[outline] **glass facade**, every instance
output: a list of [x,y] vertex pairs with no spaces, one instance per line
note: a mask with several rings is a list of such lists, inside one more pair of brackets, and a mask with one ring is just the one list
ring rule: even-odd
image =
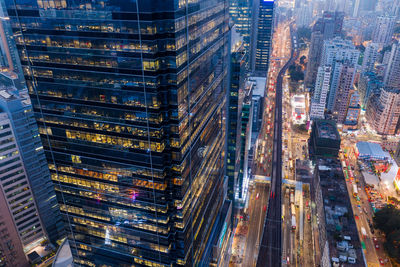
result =
[[250,40],[251,34],[251,21],[252,1],[250,0],[230,0],[230,11],[229,9],[230,16],[235,26],[238,33],[243,37],[244,45],[247,53],[249,53]]
[[228,198],[234,202],[235,196],[235,192],[237,184],[237,173],[238,169],[236,164],[240,147],[238,140],[238,125],[240,118],[239,116],[241,105],[239,104],[240,100],[239,93],[243,90],[245,79],[245,71],[247,63],[246,60],[246,53],[242,44],[237,50],[231,53],[230,70],[230,85],[228,101],[229,105],[227,143],[227,169],[226,174],[228,178]]
[[273,26],[273,22],[274,0],[255,0],[253,4],[253,11],[252,15],[253,19],[252,40],[252,49],[251,64],[253,72],[263,77],[267,76],[268,69],[271,46],[272,30]]
[[225,164],[225,117],[228,59],[229,4],[227,0],[155,0],[150,2],[145,0],[96,0],[5,0],[18,50],[60,207],[67,229],[69,241],[76,266],[195,266],[201,264],[205,243],[210,237],[211,229],[223,204],[224,192],[223,188]]

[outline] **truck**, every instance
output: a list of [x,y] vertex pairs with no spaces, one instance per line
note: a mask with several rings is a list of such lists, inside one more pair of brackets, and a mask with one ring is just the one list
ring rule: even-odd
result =
[[294,193],[292,190],[290,193],[290,204],[294,204]]
[[353,184],[353,196],[356,198],[358,196],[358,192],[357,185]]
[[292,224],[292,230],[295,230],[296,228],[296,218],[293,214],[292,216],[291,222]]
[[363,227],[361,227],[362,238],[363,236],[364,240],[367,236],[367,233],[365,228]]

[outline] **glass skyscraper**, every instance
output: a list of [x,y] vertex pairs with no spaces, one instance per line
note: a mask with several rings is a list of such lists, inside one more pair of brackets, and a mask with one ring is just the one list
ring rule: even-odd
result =
[[253,19],[252,26],[251,48],[250,63],[252,72],[257,76],[263,77],[267,76],[269,61],[270,54],[273,23],[274,0],[254,0],[253,4],[252,19]]
[[225,155],[225,123],[228,58],[229,4],[226,0],[4,0],[10,18],[19,54],[56,192],[76,265],[93,266],[197,266],[202,264],[206,248],[226,194],[224,185]]

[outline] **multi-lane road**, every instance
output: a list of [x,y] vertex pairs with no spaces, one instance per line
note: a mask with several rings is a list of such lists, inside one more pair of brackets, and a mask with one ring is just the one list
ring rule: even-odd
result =
[[268,201],[268,194],[269,188],[268,184],[264,183],[256,183],[255,188],[250,197],[249,202],[249,209],[248,213],[250,216],[250,220],[248,226],[249,231],[245,248],[244,258],[242,266],[254,266],[256,262],[257,258],[257,254],[258,246],[253,244],[258,244],[263,230],[263,219],[265,218],[266,208],[266,204]]
[[282,255],[281,234],[282,230],[281,225],[281,203],[282,181],[282,97],[283,91],[282,89],[283,77],[289,66],[295,61],[297,53],[294,52],[294,47],[292,44],[291,58],[283,67],[277,76],[275,102],[275,117],[274,128],[273,151],[272,165],[271,182],[271,187],[268,204],[268,208],[262,236],[260,246],[257,262],[257,267],[272,266],[281,266],[282,260]]

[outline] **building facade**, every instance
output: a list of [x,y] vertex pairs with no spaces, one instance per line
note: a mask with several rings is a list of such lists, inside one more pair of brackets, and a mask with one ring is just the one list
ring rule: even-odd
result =
[[229,10],[230,17],[235,26],[238,33],[243,37],[244,45],[247,53],[249,53],[250,42],[251,38],[251,31],[252,21],[251,17],[252,11],[252,2],[254,1],[248,0],[231,0]]
[[241,103],[239,103],[240,95],[244,88],[245,83],[246,59],[246,52],[243,45],[241,45],[234,50],[231,55],[230,78],[230,85],[228,103],[228,120],[227,143],[227,162],[226,167],[227,169],[226,174],[228,178],[228,199],[234,201],[237,182],[237,167],[236,160],[240,150],[240,146],[238,143],[238,133],[240,130],[240,113]]
[[371,96],[375,94],[379,94],[380,90],[383,86],[383,80],[373,72],[366,72],[361,75],[359,80],[358,87],[358,91],[360,96],[360,100],[362,108],[365,109],[367,105],[368,101]]
[[378,44],[382,47],[390,44],[394,31],[395,21],[395,17],[389,16],[378,16],[376,20],[374,30],[372,36],[372,42]]
[[[14,118],[10,116],[1,106],[0,121],[0,180],[1,199],[4,199],[7,210],[2,210],[2,216],[4,213],[4,218],[11,216],[12,220],[12,224],[7,224],[4,226],[12,232],[14,228],[18,234],[18,239],[11,241],[18,244],[15,249],[23,248],[22,252],[27,254],[38,245],[47,238],[41,221],[28,176],[21,154],[21,149],[19,145],[18,138],[13,122]],[[0,92],[0,98],[10,100],[16,100],[15,96],[3,89]],[[16,117],[21,114],[11,114]]]
[[3,88],[3,96],[0,96],[0,107],[3,111],[9,117],[11,125],[15,135],[15,140],[18,145],[18,152],[23,162],[25,173],[28,179],[30,187],[34,197],[34,201],[40,217],[45,235],[53,244],[64,236],[64,227],[54,191],[54,187],[50,177],[50,174],[40,138],[34,115],[29,97],[26,93],[17,91],[14,87],[9,88]]
[[385,86],[396,88],[400,88],[400,44],[395,42],[392,46],[388,64],[386,68],[384,79],[384,82]]
[[271,44],[273,25],[274,4],[274,0],[253,0],[252,19],[252,24],[250,58],[250,65],[252,73],[256,76],[266,77],[268,72],[269,60],[271,49]]
[[94,266],[106,265],[117,266],[194,266],[209,262],[204,257],[212,244],[211,237],[224,201],[226,92],[229,49],[229,5],[227,0],[178,1],[166,0],[144,1],[40,1],[6,0],[6,6],[11,20],[19,54],[36,116],[60,207],[67,230],[75,265]]
[[355,65],[343,64],[340,75],[339,80],[338,86],[336,92],[332,112],[335,118],[338,123],[343,123],[345,119],[347,114],[347,110],[350,96],[350,92],[353,88],[354,76],[355,78],[356,70]]
[[360,97],[357,91],[354,90],[350,92],[350,95],[347,109],[345,121],[343,123],[345,128],[354,130],[358,128],[358,123],[359,117],[361,110],[360,101]]
[[363,60],[361,68],[361,73],[368,72],[372,72],[374,69],[375,62],[377,61],[379,45],[375,43],[369,43],[366,48],[363,56]]
[[378,134],[387,135],[392,135],[396,133],[397,125],[399,120],[400,112],[400,90],[386,87],[382,89],[380,94],[372,96],[369,100],[366,112],[366,117],[368,122],[372,127]]
[[310,116],[311,120],[318,119],[323,119],[325,110],[327,97],[330,86],[331,73],[331,69],[328,65],[324,67],[318,67],[318,71],[314,93],[311,101]]
[[308,87],[315,87],[314,83],[315,83],[317,76],[318,68],[320,64],[320,61],[323,43],[323,34],[319,31],[313,31],[311,35],[311,41],[308,55],[308,59],[305,77],[305,85]]
[[324,41],[331,39],[337,36],[341,35],[343,26],[344,12],[333,12],[325,11],[322,17],[317,20],[312,29],[311,42],[308,56],[308,60],[305,78],[305,82],[306,86],[314,88],[314,84],[316,80],[319,65],[321,67],[321,57],[324,45]]
[[339,85],[341,73],[344,65],[353,66],[357,66],[359,57],[359,52],[354,46],[351,41],[342,39],[338,37],[330,40],[326,40],[324,43],[323,49],[321,57],[321,66],[331,66],[331,79],[327,102],[327,106],[326,107],[328,111],[332,111],[335,102],[337,91]]

